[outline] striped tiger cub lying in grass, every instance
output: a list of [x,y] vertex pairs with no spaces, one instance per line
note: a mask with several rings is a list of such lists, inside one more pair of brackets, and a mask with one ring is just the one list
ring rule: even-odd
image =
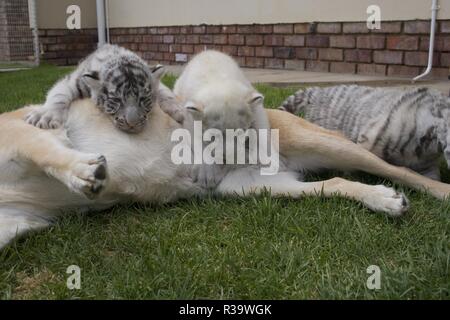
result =
[[392,164],[409,168],[433,179],[440,180],[439,165],[438,161],[443,154],[450,169],[450,99],[437,91],[426,88],[398,89],[375,88],[352,85],[343,85],[332,87],[314,87],[300,90],[285,100],[280,109],[302,116],[309,121],[327,129],[340,131],[349,139]]

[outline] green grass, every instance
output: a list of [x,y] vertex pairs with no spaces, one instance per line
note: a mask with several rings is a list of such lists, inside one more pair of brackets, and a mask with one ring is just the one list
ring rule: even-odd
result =
[[[411,210],[405,218],[395,220],[373,213],[353,201],[336,198],[273,199],[267,194],[261,197],[245,199],[195,199],[163,206],[139,205],[119,206],[101,213],[89,213],[62,217],[52,228],[17,241],[0,253],[0,298],[7,299],[37,298],[41,299],[106,298],[161,298],[278,299],[330,298],[335,299],[387,299],[450,298],[450,221],[450,202],[438,201],[427,195],[404,189],[411,201]],[[0,110],[6,111],[31,103],[43,102],[45,94],[55,80],[72,69],[45,66],[36,69],[0,75]],[[258,84],[258,89],[265,94],[267,105],[276,106],[296,88],[280,89]],[[382,269],[381,290],[372,291],[366,288],[366,270],[369,265],[377,265]],[[66,286],[66,268],[73,264],[81,267],[81,290],[69,291]],[[378,178],[361,174],[352,174],[344,177],[369,183],[390,183]],[[174,81],[174,77],[164,79],[170,86]],[[445,180],[450,181],[447,171]]]

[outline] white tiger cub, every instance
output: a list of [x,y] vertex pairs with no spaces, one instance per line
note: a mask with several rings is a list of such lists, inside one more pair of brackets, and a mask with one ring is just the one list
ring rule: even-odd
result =
[[[203,131],[213,128],[219,130],[225,135],[227,129],[242,129],[241,133],[245,134],[248,129],[267,129],[267,133],[270,132],[270,124],[263,105],[264,97],[254,89],[237,64],[230,56],[217,51],[207,50],[195,56],[187,65],[175,84],[174,89],[174,94],[183,101],[187,114],[185,126],[192,128],[192,120],[202,121]],[[203,164],[196,167],[198,171],[198,182],[202,185],[213,189],[229,171],[236,168],[233,164],[225,163],[223,164]],[[267,141],[259,141],[260,148],[265,146],[269,148],[270,135],[267,135]],[[261,152],[267,154],[267,150]]]
[[71,102],[81,98],[91,98],[102,112],[108,114],[116,127],[121,130],[130,133],[140,133],[147,122],[147,117],[155,102],[160,84],[160,79],[164,73],[164,69],[160,64],[152,69],[136,54],[120,46],[106,44],[99,48],[82,61],[74,71],[59,81],[48,93],[45,104],[40,108],[35,109],[26,115],[25,119],[28,123],[44,129],[53,129],[59,127],[65,122]]
[[439,159],[444,156],[450,169],[450,99],[439,92],[428,88],[390,89],[351,85],[341,85],[326,88],[313,87],[300,90],[285,100],[280,108],[298,115],[302,114],[305,119],[327,129],[340,131],[349,139],[367,149],[386,161],[399,166],[404,166],[436,180],[440,180]]

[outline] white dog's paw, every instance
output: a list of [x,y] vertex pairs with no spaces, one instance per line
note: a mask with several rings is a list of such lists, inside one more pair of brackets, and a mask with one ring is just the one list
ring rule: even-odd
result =
[[404,215],[409,208],[409,202],[404,194],[396,191],[392,188],[387,187],[383,185],[377,185],[372,188],[367,196],[364,201],[369,208],[375,211],[385,212],[386,213],[393,217],[399,217]]
[[77,161],[72,168],[69,179],[69,187],[75,192],[84,194],[87,198],[92,199],[98,196],[105,187],[107,182],[107,165],[105,157],[101,155],[86,155],[81,161]]
[[55,129],[61,127],[65,120],[65,112],[61,110],[44,106],[43,107],[37,108],[28,113],[25,117],[25,121],[30,124],[39,128],[46,129]]

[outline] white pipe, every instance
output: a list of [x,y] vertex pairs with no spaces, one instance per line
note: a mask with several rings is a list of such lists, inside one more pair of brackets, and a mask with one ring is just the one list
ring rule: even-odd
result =
[[107,0],[105,0],[106,12],[106,42],[109,43],[110,43],[110,39],[109,16],[109,1]]
[[39,41],[39,37],[37,23],[37,18],[36,1],[34,0],[28,0],[28,6],[29,16],[30,28],[32,29],[33,39],[33,46],[34,52],[35,64],[38,65],[40,64],[40,54]]
[[96,0],[97,21],[98,35],[98,48],[106,43],[106,38],[105,31],[106,27],[105,10],[105,5],[104,0]]
[[412,80],[413,83],[418,80],[426,76],[431,72],[433,64],[434,46],[435,39],[436,25],[437,12],[438,12],[440,8],[438,4],[438,0],[433,0],[432,2],[432,6],[431,11],[432,9],[431,25],[430,36],[429,49],[428,60],[428,64],[427,68],[424,73],[416,77]]

